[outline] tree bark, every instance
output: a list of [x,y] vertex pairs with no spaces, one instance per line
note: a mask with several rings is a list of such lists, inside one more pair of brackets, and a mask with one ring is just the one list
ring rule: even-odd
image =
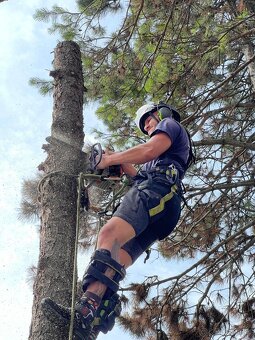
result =
[[41,312],[40,303],[44,297],[51,297],[57,302],[67,306],[71,306],[71,300],[73,265],[76,218],[77,176],[85,168],[85,155],[81,152],[84,140],[83,123],[83,94],[84,90],[81,57],[78,45],[74,42],[66,41],[58,44],[54,52],[54,69],[50,74],[54,79],[54,89],[53,118],[50,137],[46,138],[48,144],[43,145],[43,149],[48,152],[47,158],[38,168],[46,173],[39,186],[39,198],[41,211],[40,240],[40,249],[36,280],[33,288],[34,298],[32,312],[32,320],[30,330],[29,340],[50,340],[68,339],[68,331],[57,327],[48,321]]

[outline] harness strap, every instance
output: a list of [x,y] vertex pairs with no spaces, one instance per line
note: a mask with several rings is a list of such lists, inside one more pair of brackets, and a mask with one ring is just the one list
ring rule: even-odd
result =
[[165,206],[165,203],[171,200],[175,193],[177,192],[178,188],[176,184],[171,187],[171,191],[169,193],[162,197],[158,205],[150,209],[149,212],[150,217],[154,216],[159,213],[163,211]]
[[90,266],[87,270],[86,274],[89,275],[90,275],[95,279],[96,279],[111,289],[112,291],[117,292],[119,288],[119,285],[114,281],[99,270],[94,267]]
[[152,217],[158,214],[164,210],[166,202],[170,201],[174,195],[175,194],[177,193],[180,187],[179,178],[179,174],[174,164],[172,164],[168,166],[157,166],[147,171],[140,171],[138,175],[138,180],[140,175],[142,178],[146,178],[147,180],[140,182],[137,187],[141,190],[145,190],[146,189],[150,190],[151,186],[153,186],[153,175],[162,174],[166,176],[166,185],[172,186],[171,187],[170,192],[169,192],[164,196],[161,198],[159,204],[150,209],[149,210],[149,216]]
[[[97,249],[91,258],[91,260],[83,278],[83,289],[85,292],[90,283],[97,281],[99,281],[108,287],[110,291],[110,295],[118,291],[119,287],[119,283],[125,276],[126,272],[123,266],[121,265],[111,257],[110,251],[103,249]],[[114,276],[111,278],[105,275],[107,268],[112,268],[115,272]]]
[[172,164],[168,166],[157,166],[149,170],[140,170],[136,176],[135,175],[134,180],[144,178],[148,178],[155,177],[153,176],[159,174],[161,175],[165,175],[168,180],[170,180],[175,183],[179,178],[179,173],[177,169],[174,164]]
[[151,170],[149,172],[155,173],[154,172],[162,174],[167,174],[165,175],[173,177],[178,175],[178,171],[175,166],[176,165],[171,164],[171,165],[167,167],[163,167],[163,168],[159,166],[157,166]]
[[122,279],[125,277],[125,269],[123,272],[123,266],[121,265],[111,257],[100,249],[98,249],[94,254],[92,258],[93,261],[98,261],[106,265],[114,270],[119,273]]

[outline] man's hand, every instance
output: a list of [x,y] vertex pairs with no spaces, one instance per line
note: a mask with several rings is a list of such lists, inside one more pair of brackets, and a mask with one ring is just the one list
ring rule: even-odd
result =
[[[101,160],[97,167],[97,169],[104,169],[112,165],[110,161],[110,155],[116,154],[116,153],[108,149],[106,149],[102,156]],[[122,169],[122,172],[132,177],[136,175],[137,173],[137,169],[131,164],[125,163],[127,164],[120,164]],[[100,159],[95,159],[98,160]]]
[[[107,149],[106,149],[102,155],[102,157],[100,162],[97,166],[97,169],[103,169],[107,168],[110,164],[109,163],[109,155],[114,153],[114,152]],[[99,161],[99,156],[96,156],[96,161]]]

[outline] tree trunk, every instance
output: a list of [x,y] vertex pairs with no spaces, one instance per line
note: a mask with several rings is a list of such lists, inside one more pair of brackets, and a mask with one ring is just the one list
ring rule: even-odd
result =
[[50,137],[46,138],[48,144],[43,145],[43,149],[48,153],[46,160],[38,168],[46,173],[39,186],[39,197],[41,208],[40,249],[36,280],[33,288],[34,298],[32,312],[32,321],[30,331],[29,340],[63,340],[68,339],[68,332],[50,323],[41,313],[40,302],[45,297],[51,297],[57,302],[67,306],[71,306],[71,298],[76,218],[77,176],[85,167],[85,155],[81,152],[84,140],[83,125],[83,116],[82,112],[84,91],[81,59],[79,47],[75,42],[66,41],[58,44],[55,50],[54,63],[54,70],[50,74],[54,79],[54,98],[53,119]]

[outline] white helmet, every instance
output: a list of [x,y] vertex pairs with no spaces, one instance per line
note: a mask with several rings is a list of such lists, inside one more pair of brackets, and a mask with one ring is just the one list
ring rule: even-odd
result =
[[[176,121],[180,122],[180,115],[176,109],[171,106],[161,102],[162,103],[156,104],[146,104],[141,107],[137,110],[136,115],[135,122],[138,128],[145,134],[147,134],[148,133],[144,130],[144,126],[145,120],[149,117],[147,116],[153,115],[154,112],[158,112],[159,120],[161,120],[167,117],[173,117]],[[157,118],[153,116],[156,120]]]
[[137,110],[136,115],[135,122],[138,128],[145,134],[147,134],[147,133],[144,129],[144,123],[148,116],[152,114],[152,113],[157,111],[157,109],[154,104],[145,104]]

